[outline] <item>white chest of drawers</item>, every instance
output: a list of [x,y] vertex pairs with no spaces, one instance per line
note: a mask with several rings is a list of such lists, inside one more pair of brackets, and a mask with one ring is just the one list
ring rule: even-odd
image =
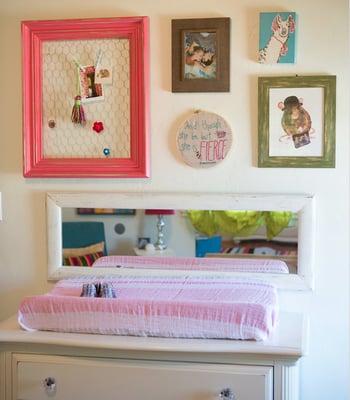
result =
[[13,354],[13,394],[15,399],[36,400],[43,400],[53,397],[59,400],[78,399],[102,399],[106,400],[125,399],[163,400],[178,399],[208,398],[219,399],[220,392],[230,387],[236,399],[263,400],[273,400],[273,366],[257,366],[218,364],[133,360],[112,360],[96,358],[68,357],[40,355]]
[[19,329],[14,318],[0,324],[0,400],[40,400],[44,399],[67,400],[115,400],[209,400],[213,399],[242,400],[298,400],[298,360],[305,352],[305,325],[300,315],[289,314],[282,316],[278,330],[272,339],[266,342],[151,338],[109,336],[44,332],[25,332]]

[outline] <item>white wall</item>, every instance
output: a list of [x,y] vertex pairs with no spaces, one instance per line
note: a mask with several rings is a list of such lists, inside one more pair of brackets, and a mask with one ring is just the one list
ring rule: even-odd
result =
[[[58,1],[36,0],[2,0],[0,4],[0,125],[1,135],[0,158],[0,189],[3,193],[3,208],[4,220],[0,225],[0,318],[5,317],[15,312],[21,297],[25,295],[44,292],[49,286],[46,280],[45,192],[52,190],[111,190],[247,192],[314,193],[317,198],[317,221],[316,288],[314,293],[300,294],[287,293],[281,295],[282,308],[309,313],[311,335],[309,356],[302,360],[301,392],[303,400],[340,400],[348,398],[348,377],[349,311],[348,304],[349,282],[348,266],[349,222],[349,151],[348,6],[346,0],[219,0],[186,1],[138,0],[121,1],[115,0],[62,0]],[[31,180],[22,178],[20,21],[26,19],[42,19],[119,16],[123,15],[149,15],[151,19],[151,42],[152,178],[148,180],[53,180],[47,179]],[[337,75],[337,169],[260,169],[256,167],[257,141],[257,75],[302,74],[324,73]],[[170,18],[230,16],[232,21],[231,72],[231,93],[172,94],[170,90],[171,74]],[[181,162],[175,150],[175,133],[180,123],[194,108],[209,110],[223,115],[231,124],[234,134],[233,150],[225,161],[215,168],[202,170],[192,169]],[[255,62],[257,42],[259,10],[272,11],[295,10],[299,15],[298,62],[295,66],[262,66]]]

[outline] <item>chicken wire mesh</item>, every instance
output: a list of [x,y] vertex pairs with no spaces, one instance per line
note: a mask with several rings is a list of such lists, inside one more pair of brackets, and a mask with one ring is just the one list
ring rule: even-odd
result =
[[[43,152],[45,158],[105,158],[104,149],[108,149],[110,158],[130,158],[130,96],[129,39],[97,39],[95,40],[45,41],[42,49],[43,71]],[[113,75],[111,84],[103,84],[103,99],[97,98],[93,101],[83,104],[86,117],[86,125],[72,124],[71,115],[75,97],[78,93],[76,60],[81,66],[95,66],[99,53],[101,57],[100,65],[108,65]],[[97,134],[92,128],[95,121],[103,122],[104,130]]]

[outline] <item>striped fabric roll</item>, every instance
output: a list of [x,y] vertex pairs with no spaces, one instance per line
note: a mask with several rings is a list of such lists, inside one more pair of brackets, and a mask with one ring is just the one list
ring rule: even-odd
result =
[[64,257],[63,260],[63,265],[66,266],[82,266],[91,267],[95,261],[99,258],[103,256],[103,252],[95,252],[97,253],[93,253],[79,256],[74,256]]

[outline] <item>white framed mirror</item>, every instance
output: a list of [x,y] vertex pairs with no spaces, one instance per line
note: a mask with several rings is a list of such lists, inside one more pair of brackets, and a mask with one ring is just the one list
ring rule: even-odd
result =
[[[173,193],[120,192],[52,192],[47,194],[48,276],[49,281],[84,275],[149,275],[170,274],[217,275],[226,274],[259,278],[273,282],[279,289],[294,290],[309,290],[313,288],[314,230],[314,199],[312,195],[280,194]],[[102,227],[102,232],[96,232],[95,227]],[[92,226],[94,230],[86,232],[86,228]],[[81,266],[86,262],[93,267]],[[102,248],[97,248],[98,243],[103,243]]]

